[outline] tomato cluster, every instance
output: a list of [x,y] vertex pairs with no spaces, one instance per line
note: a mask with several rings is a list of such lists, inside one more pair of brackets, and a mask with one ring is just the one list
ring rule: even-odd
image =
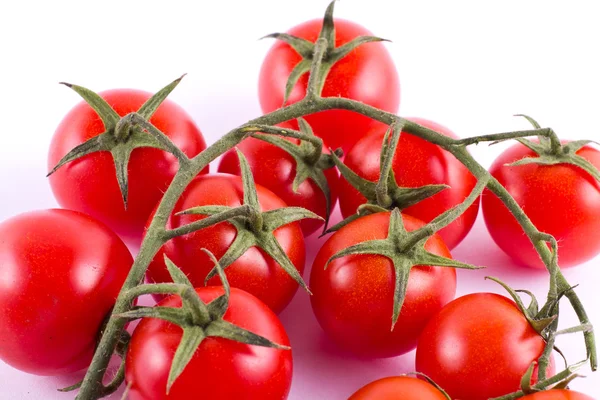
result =
[[[82,399],[94,399],[113,392],[125,379],[131,399],[287,399],[293,372],[289,339],[276,314],[285,309],[300,286],[310,294],[313,313],[326,335],[343,350],[367,358],[395,357],[416,349],[416,376],[385,377],[360,389],[349,399],[446,399],[479,400],[532,391],[524,400],[589,399],[562,387],[533,393],[573,379],[571,372],[549,384],[546,380],[558,373],[551,353],[561,296],[575,296],[569,286],[540,308],[534,300],[526,309],[515,291],[506,287],[511,297],[477,292],[455,299],[458,268],[476,268],[453,258],[451,252],[468,234],[478,214],[480,197],[485,221],[495,242],[520,264],[550,269],[552,290],[566,285],[558,268],[576,265],[600,253],[600,152],[584,141],[561,143],[552,130],[543,130],[530,118],[539,141],[522,139],[499,157],[485,175],[475,165],[465,146],[486,138],[463,140],[441,124],[421,118],[401,119],[392,115],[399,109],[400,89],[397,71],[384,45],[361,25],[332,18],[333,2],[322,20],[308,21],[272,38],[278,39],[265,57],[259,77],[259,99],[265,115],[227,135],[208,149],[200,130],[181,107],[165,98],[180,80],[153,94],[124,88],[97,93],[69,84],[84,100],[67,114],[56,131],[49,150],[50,184],[61,209],[33,211],[0,223],[0,359],[33,375],[60,375],[91,366],[81,387]],[[318,231],[327,236],[313,262],[308,286],[303,279],[306,259],[306,237]],[[121,369],[109,386],[102,383],[104,368],[113,352],[122,359]],[[156,307],[136,306],[138,295],[153,294]],[[332,227],[328,222],[337,201],[344,220]],[[283,105],[295,119],[272,118]],[[209,173],[208,163],[222,154],[217,173]],[[129,335],[126,321],[142,318]],[[135,263],[125,243],[140,251]],[[523,235],[523,225],[537,234]]]

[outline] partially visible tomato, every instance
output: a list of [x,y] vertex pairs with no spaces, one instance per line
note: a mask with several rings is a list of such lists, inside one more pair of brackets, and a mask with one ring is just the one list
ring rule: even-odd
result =
[[[129,187],[128,206],[126,211],[117,181],[113,159],[108,152],[94,153],[64,165],[50,176],[50,184],[55,197],[62,207],[83,212],[105,223],[125,240],[131,244],[139,244],[146,221],[170,183],[178,169],[178,161],[174,156],[159,149],[141,148],[133,151],[128,166]],[[49,150],[48,167],[52,169],[69,152],[75,147],[104,132],[105,128],[102,121],[94,110],[86,102],[81,102],[68,112],[58,127],[53,137]],[[167,99],[159,107],[150,119],[151,123],[164,133],[189,157],[195,156],[207,147],[201,133],[189,115],[177,104]],[[143,91],[130,89],[115,89],[99,93],[113,108],[121,116],[137,111],[152,94]]]
[[16,368],[29,373],[40,375],[56,375],[74,372],[86,367],[92,359],[101,325],[113,306],[133,262],[132,257],[124,243],[103,224],[84,214],[67,210],[43,210],[30,212],[13,217],[0,224],[0,359]]
[[[190,234],[173,239],[165,244],[150,264],[147,275],[148,280],[154,282],[170,282],[171,278],[164,263],[164,253],[186,273],[194,286],[201,288],[207,275],[215,265],[201,248],[206,248],[219,259],[224,255],[236,237],[236,228],[227,221]],[[252,247],[224,270],[232,287],[240,288],[256,296],[276,312],[282,311],[292,299],[297,290],[298,285],[283,268],[261,249]],[[167,228],[175,228],[206,217],[201,215],[174,215],[178,212],[202,205],[223,205],[233,207],[240,206],[243,202],[243,185],[240,177],[226,174],[211,174],[198,177],[189,185],[177,203],[167,224]],[[299,224],[295,222],[275,229],[275,237],[298,271],[302,274],[305,262],[305,243]],[[255,185],[263,212],[287,206],[284,202],[274,194],[260,185]],[[219,277],[215,276],[207,283],[211,285],[220,285]]]
[[[322,97],[343,97],[359,101],[391,113],[397,113],[400,100],[400,87],[398,75],[391,56],[382,43],[367,43],[356,48],[332,67],[326,79],[322,93]],[[289,45],[281,41],[277,41],[268,52],[262,64],[259,80],[259,100],[264,113],[271,112],[283,106],[286,83],[291,72],[303,58]],[[380,123],[354,112],[342,110],[326,110],[305,117],[317,136],[322,137],[327,146],[333,149],[340,147],[346,151],[372,128]],[[334,19],[336,40],[335,46],[341,46],[359,36],[373,34],[360,25],[343,19]],[[290,29],[287,33],[315,42],[319,35],[322,25],[322,20],[316,19],[298,25]],[[289,104],[297,102],[305,96],[309,76],[308,72],[298,80],[288,100]]]
[[[172,386],[169,395],[166,394],[167,381],[173,357],[182,337],[182,329],[178,326],[159,319],[143,319],[133,333],[126,357],[126,380],[131,386],[128,397],[132,400],[182,400],[193,399],[246,400],[286,400],[291,385],[292,375],[292,351],[244,344],[227,339],[210,337],[203,340],[190,362]],[[268,339],[278,344],[289,346],[289,340],[281,323],[273,312],[255,297],[241,290],[232,288],[228,309],[224,316],[224,320]],[[203,302],[208,303],[225,293],[221,287],[204,287],[196,290]],[[181,307],[181,301],[177,296],[171,296],[158,304],[164,307]]]
[[594,400],[593,398],[584,394],[577,392],[569,390],[561,389],[556,389],[554,390],[544,391],[528,395],[521,398],[521,400]]
[[[428,376],[439,385],[453,398],[464,400],[484,400],[508,394],[519,390],[522,377],[533,362],[538,360],[544,350],[545,344],[544,340],[533,328],[512,300],[498,294],[486,293],[474,293],[459,298],[446,305],[426,326],[419,339],[416,356],[416,367],[418,371]],[[548,376],[554,375],[554,363],[552,362],[547,371]],[[532,381],[537,382],[537,370]]]
[[[516,144],[508,149],[495,160],[490,169],[490,173],[506,188],[538,229],[555,237],[558,242],[558,259],[560,267],[569,267],[585,262],[600,253],[600,183],[585,171],[577,166],[566,164],[546,165],[532,164],[513,166],[506,165],[527,157],[535,157],[536,153],[521,144]],[[499,199],[487,189],[482,196],[482,208],[488,230],[498,246],[518,263],[531,267],[543,268],[544,264],[515,218]],[[576,153],[600,169],[600,151],[586,145]]]
[[363,387],[354,394],[350,396],[348,400],[447,400],[443,393],[426,381],[412,377],[402,376],[383,378],[375,381]]
[[[398,143],[392,167],[398,186],[412,188],[432,184],[446,184],[451,187],[402,211],[426,222],[429,222],[445,211],[463,202],[477,183],[475,178],[462,163],[451,154],[440,147],[403,131]],[[345,164],[360,176],[375,183],[380,177],[380,154],[386,127],[375,131],[360,141],[349,151],[344,160]],[[451,250],[463,240],[474,224],[479,208],[479,201],[475,201],[460,217],[439,232],[444,241]],[[340,210],[345,218],[356,213],[358,207],[367,201],[358,191],[342,178],[339,185]],[[450,137],[457,138],[449,129],[434,122],[418,118],[410,118],[410,120]]]
[[[391,260],[381,255],[352,255],[334,260],[325,268],[326,262],[334,255],[343,249],[368,240],[387,238],[390,213],[378,213],[362,217],[348,224],[333,234],[322,247],[317,255],[312,268],[310,283],[312,308],[322,328],[335,343],[352,352],[368,358],[390,357],[405,353],[415,348],[420,333],[429,319],[454,297],[456,286],[456,271],[452,268],[425,266],[414,267],[410,273],[406,297],[394,330],[391,329],[393,311],[395,274]],[[451,257],[450,253],[440,237],[435,234],[425,245],[427,250],[440,256]],[[425,223],[404,214],[403,219],[406,229],[410,231],[420,228]]]
[[[305,208],[324,218],[327,216],[327,206],[325,196],[316,183],[309,178],[299,186],[297,194],[293,192],[293,182],[296,175],[296,162],[290,154],[274,145],[254,138],[247,138],[236,147],[246,156],[255,182],[274,192],[278,196],[289,206],[295,206]],[[224,153],[217,171],[237,175],[241,175],[238,156],[234,150]],[[330,210],[332,210],[337,200],[336,186],[338,177],[335,167],[324,171],[330,190]],[[324,222],[316,219],[306,219],[299,222],[306,237],[318,229],[323,227]],[[297,144],[301,141],[294,139],[289,140]]]

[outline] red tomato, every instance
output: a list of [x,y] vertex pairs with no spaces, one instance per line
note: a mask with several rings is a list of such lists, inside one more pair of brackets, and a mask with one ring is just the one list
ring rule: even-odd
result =
[[[356,48],[332,67],[327,77],[322,93],[322,97],[344,97],[359,101],[395,114],[398,110],[400,97],[400,87],[398,75],[390,55],[382,43],[367,43]],[[287,44],[278,40],[267,54],[261,68],[259,80],[259,99],[264,114],[282,107],[286,83],[291,72],[302,59],[300,55]],[[317,136],[323,138],[327,146],[333,149],[342,147],[345,152],[374,126],[379,125],[378,122],[354,112],[342,110],[328,110],[305,117]],[[336,48],[359,36],[372,34],[362,26],[346,20],[335,19]],[[289,34],[300,37],[313,42],[317,41],[322,25],[322,20],[312,20],[296,26],[289,30]],[[308,72],[296,84],[288,100],[289,105],[304,98],[308,81]]]
[[123,242],[104,225],[84,214],[67,210],[45,210],[25,213],[4,221],[0,226],[0,326],[0,359],[16,368],[32,374],[45,375],[57,375],[77,371],[87,366],[91,360],[94,352],[98,333],[105,318],[112,308],[132,264],[132,257]]
[[[313,310],[322,328],[335,343],[357,354],[367,357],[391,357],[413,350],[416,345],[419,334],[429,319],[455,296],[456,272],[451,268],[421,266],[411,269],[405,301],[395,328],[390,331],[393,311],[394,271],[391,261],[387,257],[376,255],[352,255],[332,261],[325,270],[325,265],[329,258],[343,249],[358,243],[387,237],[390,214],[385,212],[366,216],[352,222],[333,234],[323,246],[317,255],[311,273],[310,287],[313,293],[311,300]],[[426,242],[426,250],[445,257],[452,257],[440,237],[436,234]],[[406,230],[411,231],[425,225],[421,220],[404,215],[403,219]]]
[[351,396],[348,400],[448,400],[439,390],[429,383],[423,380],[412,377],[401,376],[389,377],[380,379],[365,386]]
[[[501,396],[519,390],[521,379],[531,364],[541,356],[545,346],[544,340],[533,328],[512,300],[498,294],[486,293],[475,293],[458,298],[447,305],[427,324],[419,339],[416,356],[416,369],[428,376],[439,385],[453,398],[464,400],[482,400]],[[548,377],[554,374],[553,361],[548,369]]]
[[[445,211],[461,203],[470,193],[477,183],[476,179],[460,161],[440,147],[402,131],[397,148],[392,167],[398,185],[404,187],[417,187],[432,184],[446,184],[451,187],[402,211],[413,216],[426,222],[430,221]],[[379,129],[373,134],[369,135],[356,144],[345,157],[344,163],[360,176],[371,181],[378,181],[380,174],[380,155],[385,129]],[[465,237],[475,222],[479,207],[479,201],[475,201],[457,220],[440,231],[440,234],[450,249],[456,247]],[[358,191],[342,178],[338,189],[341,213],[345,218],[356,213],[357,207],[367,201]],[[448,128],[424,119],[410,118],[410,120],[450,137],[457,138]]]
[[[126,380],[131,386],[129,396],[130,400],[172,400],[198,398],[229,400],[259,399],[264,400],[286,400],[291,385],[292,375],[292,355],[290,350],[282,350],[244,344],[226,339],[210,337],[203,340],[190,362],[171,388],[169,395],[166,394],[167,381],[173,357],[182,337],[182,329],[178,326],[159,319],[143,319],[134,331],[126,357]],[[255,297],[241,290],[232,287],[229,308],[224,316],[225,320],[279,344],[289,346],[289,341],[285,331],[277,316]],[[196,289],[203,302],[208,303],[224,293],[222,287],[205,287]],[[159,303],[161,307],[181,307],[180,297],[172,296]]]
[[[55,198],[62,207],[83,212],[92,216],[105,223],[125,240],[131,243],[139,244],[145,222],[169,185],[178,168],[178,161],[174,156],[159,149],[141,148],[133,151],[128,167],[129,187],[128,206],[125,210],[120,190],[118,185],[112,156],[108,152],[94,153],[64,165],[50,177],[50,182]],[[77,105],[65,116],[55,132],[49,151],[48,165],[51,170],[69,151],[87,140],[104,132],[104,125],[94,110],[84,101]],[[159,107],[149,121],[167,135],[188,156],[193,157],[207,147],[202,135],[188,114],[178,105],[167,99]],[[128,89],[116,89],[99,93],[121,117],[138,110],[152,95],[143,91]]]
[[[296,162],[290,154],[272,144],[253,138],[247,138],[236,147],[246,156],[256,183],[261,185],[272,191],[284,201],[287,205],[305,208],[324,218],[327,216],[326,198],[324,194],[312,180],[308,179],[299,186],[297,194],[293,192],[293,182],[296,175]],[[238,156],[233,150],[224,154],[218,168],[219,172],[241,175]],[[330,187],[330,210],[334,207],[337,198],[335,187],[338,177],[334,167],[324,171]],[[306,219],[299,222],[304,233],[307,237],[318,229],[323,227],[324,222],[314,219]],[[291,139],[295,143],[299,143],[299,140]]]
[[[553,235],[558,240],[558,259],[560,267],[570,267],[589,260],[600,252],[600,183],[579,167],[567,164],[560,164],[547,166],[536,164],[517,166],[509,166],[505,165],[526,157],[534,157],[535,153],[520,143],[509,148],[496,159],[490,169],[491,174],[506,188],[540,231]],[[482,206],[486,224],[491,235],[500,248],[521,265],[544,268],[542,261],[515,218],[495,195],[486,190],[483,195]],[[600,168],[600,152],[586,145],[576,153],[591,162],[596,168]]]
[[536,393],[522,397],[521,400],[594,400],[593,398],[584,394],[569,390],[560,389],[555,389]]
[[[152,282],[171,282],[170,276],[164,263],[164,253],[183,270],[194,285],[198,287],[203,286],[205,278],[214,265],[202,248],[208,249],[220,260],[236,237],[236,228],[230,224],[226,222],[186,235],[178,237],[165,244],[149,266],[147,277]],[[256,296],[276,312],[283,310],[291,300],[299,285],[274,260],[260,249],[252,247],[237,260],[224,270],[231,286],[242,289]],[[196,178],[188,187],[174,208],[174,213],[202,205],[222,205],[236,207],[243,203],[243,185],[240,177],[226,174],[212,174]],[[292,223],[275,230],[275,236],[283,249],[297,269],[302,274],[305,262],[305,245],[299,223]],[[285,203],[274,194],[260,185],[256,185],[259,201],[263,211],[286,207]],[[167,228],[178,227],[206,217],[199,215],[172,215],[167,224]],[[216,275],[207,283],[211,285],[220,285],[220,279]]]

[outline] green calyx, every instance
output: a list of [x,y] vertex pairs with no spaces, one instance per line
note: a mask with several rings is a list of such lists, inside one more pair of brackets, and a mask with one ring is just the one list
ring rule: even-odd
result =
[[[595,180],[600,181],[600,172],[594,165],[584,158],[576,154],[582,147],[595,142],[590,140],[581,140],[573,141],[563,145],[553,131],[549,136],[538,136],[539,142],[534,142],[524,138],[516,138],[516,140],[537,154],[537,157],[527,157],[514,162],[507,166],[517,166],[531,164],[549,165],[564,164],[570,164],[578,167],[582,169],[592,176]],[[532,118],[526,115],[520,114],[516,115],[526,118],[536,129],[541,129],[540,125]]]
[[362,242],[342,250],[334,255],[326,262],[325,269],[333,260],[356,254],[371,254],[383,256],[391,260],[395,274],[394,299],[391,329],[393,330],[398,320],[405,297],[408,285],[409,271],[414,267],[420,265],[472,269],[480,269],[478,267],[431,253],[425,249],[425,242],[436,233],[427,225],[420,229],[410,232],[405,229],[400,211],[396,208],[391,212],[387,238]]
[[289,350],[289,346],[282,346],[254,333],[228,322],[223,319],[229,305],[230,287],[222,268],[212,253],[205,249],[201,249],[212,259],[223,286],[224,294],[207,304],[203,302],[187,277],[175,264],[165,256],[165,263],[173,281],[171,284],[159,284],[141,285],[131,290],[130,294],[131,300],[141,294],[155,293],[174,294],[180,296],[182,300],[182,308],[177,308],[157,306],[153,307],[134,307],[132,310],[113,316],[130,320],[142,318],[158,318],[179,325],[183,330],[182,338],[174,356],[168,378],[167,389],[167,395],[173,384],[183,371],[204,339],[210,337],[218,337],[246,344],[285,350]]
[[337,156],[333,154],[333,160],[344,179],[364,196],[367,202],[359,207],[356,214],[352,215],[329,229],[328,232],[337,230],[364,215],[396,208],[405,209],[448,188],[448,185],[439,184],[427,185],[415,188],[409,188],[401,187],[397,184],[392,167],[393,160],[402,130],[402,124],[398,123],[391,126],[385,133],[380,156],[380,176],[378,182],[373,182],[361,177],[344,164]]
[[[286,132],[291,130],[272,126],[265,126],[263,132],[269,134],[252,134],[252,137],[274,145],[278,147],[290,155],[295,160],[296,173],[292,185],[292,189],[294,193],[298,193],[299,186],[308,179],[312,180],[322,192],[325,198],[326,204],[326,210],[324,232],[327,228],[329,219],[331,212],[331,197],[329,185],[323,170],[335,167],[333,156],[322,151],[323,143],[319,137],[315,136],[309,124],[302,118],[298,118],[300,133],[306,139],[301,139],[300,144],[295,144],[277,135],[277,133]],[[335,153],[338,157],[342,155],[341,149],[337,149]]]
[[[243,206],[234,208],[226,206],[201,206],[182,211],[177,215],[195,214],[213,216],[217,217],[229,212],[237,214],[226,220],[237,229],[237,236],[219,261],[223,269],[229,266],[250,248],[255,247],[262,249],[274,260],[301,286],[309,293],[309,289],[302,277],[277,240],[274,233],[276,229],[293,222],[308,218],[323,219],[317,215],[303,208],[297,207],[285,207],[265,212],[261,211],[254,180],[245,156],[238,149],[237,153],[239,158],[244,192]],[[206,277],[206,282],[219,272],[215,266]]]
[[[62,82],[79,94],[96,112],[104,124],[105,132],[88,140],[74,148],[62,158],[59,163],[48,173],[48,177],[66,164],[90,154],[98,152],[110,152],[113,158],[117,179],[125,208],[127,208],[128,190],[128,165],[131,154],[136,148],[155,148],[174,153],[178,158],[185,157],[180,151],[173,152],[172,146],[168,146],[154,136],[143,131],[148,127],[139,125],[139,121],[134,121],[131,115],[121,117],[107,102],[94,92],[84,87]],[[170,93],[180,83],[182,76],[162,89],[144,103],[136,114],[138,120],[142,119],[147,122]]]
[[[328,5],[324,16],[322,28],[316,43],[311,42],[305,39],[285,33],[274,33],[266,36],[263,38],[274,38],[283,41],[292,47],[303,59],[293,69],[286,83],[283,105],[286,105],[289,97],[295,85],[302,76],[310,71],[314,59],[322,56],[316,54],[319,51],[323,51],[320,68],[318,71],[318,82],[316,86],[317,92],[313,95],[319,95],[323,88],[327,75],[334,64],[343,58],[359,46],[368,43],[386,41],[386,40],[378,37],[370,36],[360,36],[341,46],[335,48],[335,28],[333,16],[335,0]],[[324,49],[319,50],[317,44],[320,41],[326,41],[326,45]]]
[[[557,336],[565,334],[592,332],[593,328],[591,324],[583,324],[564,329],[558,330],[559,304],[560,299],[567,294],[566,291],[557,294],[556,298],[552,298],[540,309],[539,304],[534,294],[526,290],[515,290],[499,279],[494,277],[485,278],[500,284],[509,294],[534,330],[545,340],[546,346],[540,358],[532,363],[522,378],[521,383],[521,391],[500,397],[493,400],[504,400],[515,399],[521,396],[550,388],[566,388],[571,381],[579,376],[576,371],[588,362],[587,359],[573,365],[569,365],[562,351],[554,345]],[[547,369],[552,351],[555,351],[561,355],[565,364],[565,369],[552,377],[547,379]],[[527,307],[523,302],[519,293],[524,293],[530,297],[530,302]],[[538,381],[535,385],[531,384],[534,371],[538,365]],[[554,242],[553,243],[553,253],[557,250]],[[555,258],[552,263],[556,264]],[[574,290],[571,287],[568,291]]]

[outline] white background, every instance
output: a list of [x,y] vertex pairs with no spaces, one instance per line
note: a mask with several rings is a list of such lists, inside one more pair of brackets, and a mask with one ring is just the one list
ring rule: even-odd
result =
[[[284,31],[301,21],[322,16],[328,0],[183,1],[88,2],[2,2],[0,6],[0,182],[1,198],[0,219],[29,210],[56,206],[45,177],[47,148],[53,132],[64,114],[80,100],[75,93],[57,83],[64,80],[100,90],[123,86],[155,91],[186,71],[188,75],[170,98],[182,105],[195,119],[210,144],[228,130],[260,114],[257,98],[257,79],[262,57],[272,43],[256,39],[274,31]],[[462,137],[526,128],[528,123],[511,115],[527,112],[566,139],[600,139],[598,117],[600,110],[599,12],[595,1],[439,1],[345,0],[337,4],[337,16],[357,21],[379,36],[393,40],[387,45],[399,69],[402,87],[401,115],[426,117],[448,126]],[[338,352],[323,335],[311,313],[307,296],[299,292],[291,306],[281,316],[294,346],[295,370],[291,399],[343,399],[364,384],[378,378],[413,370],[413,353],[393,359],[366,362]],[[546,273],[517,268],[494,246],[480,218],[468,238],[454,252],[455,258],[490,267],[482,272],[459,272],[458,295],[474,291],[500,291],[496,284],[482,280],[485,275],[499,276],[517,288],[530,288],[543,299],[547,286]],[[69,399],[73,394],[59,394],[55,389],[73,383],[79,376],[56,378],[29,376],[0,363],[0,399]],[[600,323],[600,306],[597,296],[600,272],[597,259],[564,272],[570,282],[575,284],[593,322]],[[577,334],[559,341],[572,362],[584,358],[583,341]],[[486,166],[508,145],[480,146],[472,149],[477,159]],[[583,371],[589,377],[575,382],[572,387],[600,399],[596,375]],[[571,312],[564,312],[563,327],[576,323]],[[319,244],[313,239],[310,261]]]

